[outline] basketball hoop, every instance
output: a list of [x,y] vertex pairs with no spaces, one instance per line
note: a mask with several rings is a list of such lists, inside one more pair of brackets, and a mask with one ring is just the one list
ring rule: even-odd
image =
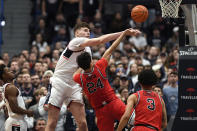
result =
[[161,7],[162,13],[162,17],[165,18],[178,18],[179,7],[182,1],[183,0],[159,0],[160,5]]

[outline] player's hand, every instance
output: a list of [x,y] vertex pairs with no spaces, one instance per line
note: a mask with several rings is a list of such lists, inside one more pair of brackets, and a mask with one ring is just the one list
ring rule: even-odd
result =
[[48,111],[49,105],[48,104],[44,104],[43,107],[45,111]]
[[136,36],[142,33],[138,30],[136,30],[131,28],[129,29],[124,30],[126,31],[126,35],[132,36]]
[[31,110],[28,110],[27,116],[30,117],[32,117],[34,114],[35,113]]

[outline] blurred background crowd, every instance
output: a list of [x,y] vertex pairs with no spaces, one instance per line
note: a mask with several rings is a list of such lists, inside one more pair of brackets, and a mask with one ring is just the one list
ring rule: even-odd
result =
[[[31,0],[32,6],[31,16],[32,20],[29,25],[30,41],[29,39],[30,50],[23,50],[22,52],[11,57],[8,53],[4,52],[1,56],[0,63],[3,63],[10,68],[11,71],[15,73],[15,85],[21,90],[27,109],[34,110],[36,115],[32,118],[27,118],[29,130],[40,131],[44,130],[47,118],[47,105],[44,105],[45,99],[50,91],[51,87],[49,79],[52,75],[61,53],[68,44],[70,40],[74,37],[73,30],[74,25],[79,22],[84,21],[88,23],[91,29],[91,38],[98,37],[104,34],[122,31],[127,28],[132,28],[139,29],[142,33],[141,35],[134,37],[128,37],[123,40],[118,48],[113,54],[106,71],[108,75],[108,79],[116,94],[126,105],[126,101],[129,95],[141,89],[141,87],[138,82],[138,74],[144,69],[152,68],[158,77],[159,81],[155,89],[164,99],[166,104],[168,119],[171,116],[175,115],[178,104],[178,77],[177,73],[178,67],[178,50],[179,36],[178,32],[179,28],[175,25],[170,24],[161,17],[161,10],[150,6],[146,6],[149,10],[149,19],[144,23],[135,23],[130,16],[130,11],[134,5],[122,4],[116,4],[111,1],[113,0]],[[62,106],[60,116],[56,130],[57,131],[75,131],[77,128],[74,120],[72,114],[68,111],[66,106]],[[89,131],[96,131],[96,121],[93,109],[89,106],[88,102],[84,99],[86,106],[86,114]],[[92,55],[94,60],[98,60],[111,43],[106,43],[106,44],[94,47],[92,47]],[[0,130],[3,131],[4,122],[8,115],[4,112],[5,108],[0,109]],[[2,101],[2,97],[0,93],[0,101]]]

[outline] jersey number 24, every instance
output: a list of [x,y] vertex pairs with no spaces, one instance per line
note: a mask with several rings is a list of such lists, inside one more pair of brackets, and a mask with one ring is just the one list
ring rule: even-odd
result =
[[97,83],[92,82],[88,82],[86,85],[90,94],[95,92],[97,89],[98,88],[103,88],[104,86],[100,78],[98,78],[99,79],[95,82]]

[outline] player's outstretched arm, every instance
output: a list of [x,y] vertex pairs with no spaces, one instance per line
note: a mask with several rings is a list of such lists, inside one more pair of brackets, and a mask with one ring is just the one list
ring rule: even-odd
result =
[[27,114],[29,116],[33,116],[33,111],[22,109],[22,108],[18,106],[17,97],[19,92],[18,92],[17,88],[13,85],[11,85],[11,84],[7,86],[5,90],[5,96],[7,99],[9,103],[9,105],[11,109],[13,112],[14,113],[20,114],[22,115]]
[[131,111],[134,106],[136,103],[137,99],[136,95],[132,94],[134,95],[129,96],[127,102],[126,108],[125,112],[121,118],[121,119],[118,126],[117,131],[122,131],[122,130],[127,124],[129,120],[131,115]]
[[127,29],[123,32],[122,32],[120,36],[115,40],[111,46],[107,49],[102,57],[103,58],[107,59],[108,61],[112,53],[120,43],[124,37],[124,36],[129,35],[134,35],[132,36],[139,34],[140,32],[140,31],[132,29]]
[[[113,33],[112,33],[100,36],[101,37],[96,38],[88,39],[83,43],[79,46],[81,47],[92,46],[94,46],[106,43],[113,40],[117,39],[124,31],[121,32]],[[134,34],[127,34],[132,36]],[[132,30],[134,29],[130,29],[128,30]]]

